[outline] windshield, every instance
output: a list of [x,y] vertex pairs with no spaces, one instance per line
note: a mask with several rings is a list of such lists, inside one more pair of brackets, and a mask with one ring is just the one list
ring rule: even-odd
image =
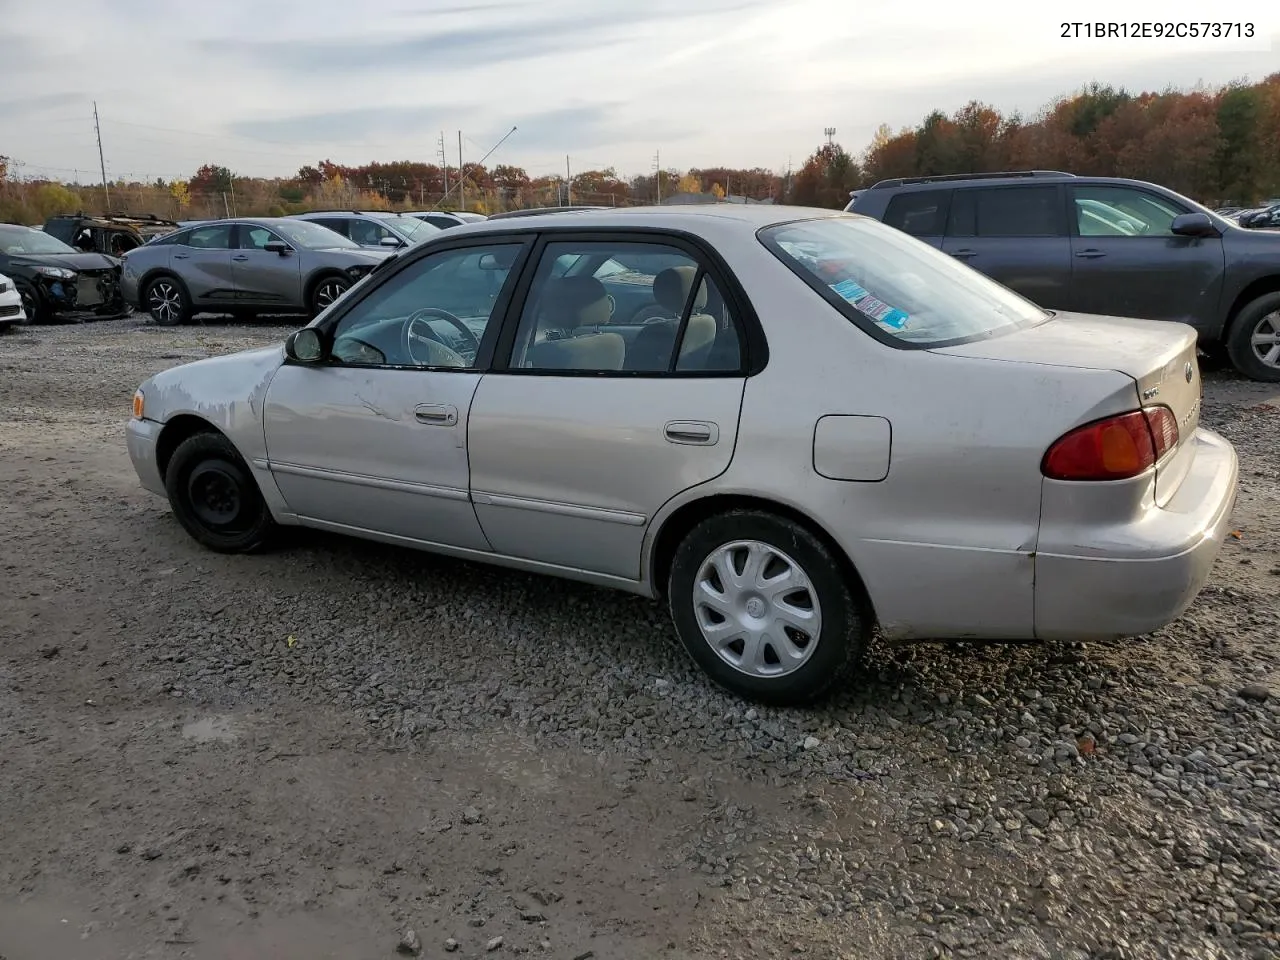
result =
[[71,246],[40,230],[21,227],[9,226],[0,228],[0,248],[8,255],[35,254],[74,254],[79,252]]
[[878,222],[854,217],[840,216],[775,225],[761,230],[760,237],[772,252],[849,317],[866,328],[918,346],[941,346],[981,338],[1037,324],[1048,318],[1050,314],[1012,291],[919,240]]
[[333,230],[316,223],[304,220],[291,220],[285,221],[278,220],[268,222],[270,227],[284,236],[290,243],[299,248],[312,249],[331,248],[358,249],[359,245]]
[[418,242],[424,240],[429,236],[441,232],[441,228],[426,221],[413,216],[405,215],[385,218],[383,222],[390,228],[400,233],[412,242]]

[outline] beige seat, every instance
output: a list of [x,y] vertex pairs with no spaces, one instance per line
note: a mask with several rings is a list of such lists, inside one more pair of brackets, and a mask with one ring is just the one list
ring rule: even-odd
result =
[[[678,320],[665,320],[646,325],[637,336],[628,352],[627,369],[647,371],[667,370],[679,324]],[[683,314],[697,270],[693,265],[668,268],[659,273],[655,279],[653,289],[655,299],[664,309],[678,317]],[[697,292],[681,346],[680,357],[684,358],[693,351],[706,346],[716,338],[717,327],[714,316],[702,312],[708,300],[708,290],[704,282]]]
[[607,291],[597,278],[584,277],[563,277],[549,282],[542,299],[539,324],[533,343],[526,352],[524,366],[532,369],[597,370],[622,370],[627,350],[624,338],[618,333],[593,333],[556,339],[542,339],[548,330],[572,331],[584,327],[593,328],[609,322],[613,307]]

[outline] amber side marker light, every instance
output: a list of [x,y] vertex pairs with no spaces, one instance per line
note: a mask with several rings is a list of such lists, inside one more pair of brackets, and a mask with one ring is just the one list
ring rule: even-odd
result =
[[135,419],[143,419],[144,409],[144,396],[141,390],[137,390],[133,396],[132,403],[132,414]]

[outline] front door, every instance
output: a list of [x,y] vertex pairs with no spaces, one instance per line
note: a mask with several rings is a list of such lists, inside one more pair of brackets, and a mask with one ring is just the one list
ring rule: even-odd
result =
[[1183,322],[1212,333],[1220,316],[1219,306],[1225,273],[1225,256],[1221,237],[1191,237],[1174,235],[1169,228],[1176,217],[1189,211],[1171,200],[1150,191],[1128,186],[1071,186],[1073,272],[1071,309],[1085,313]]
[[256,305],[296,307],[304,304],[300,261],[295,251],[291,250],[283,254],[265,250],[266,243],[273,241],[288,243],[281,237],[265,227],[243,223],[236,226],[236,246],[231,257],[233,278],[238,300]]
[[954,190],[942,250],[1047,309],[1069,310],[1071,274],[1071,251],[1065,221],[1061,188],[1055,184],[1017,185]]
[[322,364],[285,364],[273,379],[266,398],[265,431],[270,468],[289,509],[309,525],[359,533],[370,532],[410,542],[483,550],[489,548],[468,494],[468,415],[496,334],[501,301],[463,302],[452,289],[455,261],[484,252],[483,267],[496,273],[500,289],[508,284],[525,246],[518,242],[492,243],[438,251],[400,266],[387,281],[361,295],[323,324],[332,341],[331,357]]
[[[496,553],[633,580],[639,579],[642,542],[649,522],[668,499],[725,471],[732,460],[745,381],[737,320],[696,251],[674,241],[651,238],[642,240],[549,242],[543,249],[517,326],[500,348],[498,369],[482,378],[472,405],[469,430],[472,499],[484,531]],[[587,257],[607,274],[613,264],[660,256],[670,265],[649,279],[648,297],[670,311],[671,320],[640,324],[616,313],[617,303],[600,277],[557,267]]]
[[178,273],[194,301],[206,304],[231,304],[235,298],[235,286],[232,274],[232,228],[230,224],[215,223],[191,229],[183,242],[175,245],[171,257],[171,265]]

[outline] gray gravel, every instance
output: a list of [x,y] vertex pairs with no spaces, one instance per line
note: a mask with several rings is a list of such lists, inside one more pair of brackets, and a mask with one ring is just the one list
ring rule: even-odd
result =
[[0,797],[0,955],[17,960],[39,906],[86,909],[90,944],[128,935],[137,956],[189,954],[306,916],[336,924],[322,942],[348,944],[346,956],[392,957],[397,950],[462,956],[733,957],[1263,958],[1280,956],[1280,521],[1280,392],[1219,372],[1206,375],[1205,420],[1238,445],[1244,470],[1236,523],[1209,587],[1184,618],[1156,635],[1116,644],[875,646],[858,688],[816,711],[777,710],[749,705],[714,690],[674,644],[664,611],[649,602],[582,586],[303,532],[268,556],[224,558],[201,551],[182,534],[163,503],[137,489],[120,434],[134,385],[152,371],[191,359],[282,338],[287,326],[158,329],[133,319],[81,327],[43,328],[0,338],[0,569]]

